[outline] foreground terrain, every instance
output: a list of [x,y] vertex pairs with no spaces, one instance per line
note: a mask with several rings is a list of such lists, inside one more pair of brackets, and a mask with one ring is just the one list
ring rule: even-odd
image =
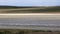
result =
[[26,30],[14,29],[0,29],[0,34],[60,34],[60,31],[56,31],[44,30]]

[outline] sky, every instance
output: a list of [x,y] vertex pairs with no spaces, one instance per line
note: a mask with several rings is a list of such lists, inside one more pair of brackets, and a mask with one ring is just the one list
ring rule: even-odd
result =
[[0,5],[5,5],[18,6],[60,6],[60,0],[0,0]]

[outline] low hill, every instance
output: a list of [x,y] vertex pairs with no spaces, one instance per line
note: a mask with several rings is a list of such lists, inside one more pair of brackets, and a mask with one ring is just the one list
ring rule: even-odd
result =
[[18,8],[35,8],[37,6],[0,6],[0,9],[7,9]]
[[42,13],[51,12],[60,12],[60,6],[0,6],[0,13],[41,13],[44,12]]

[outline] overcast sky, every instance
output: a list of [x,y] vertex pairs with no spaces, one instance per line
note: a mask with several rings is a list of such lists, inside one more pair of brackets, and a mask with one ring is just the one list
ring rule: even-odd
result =
[[60,0],[0,0],[0,5],[7,5],[20,6],[60,6]]

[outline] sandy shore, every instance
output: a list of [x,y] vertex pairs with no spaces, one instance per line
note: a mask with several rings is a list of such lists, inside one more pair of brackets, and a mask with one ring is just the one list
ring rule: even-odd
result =
[[0,18],[18,18],[25,17],[23,18],[32,17],[45,17],[43,18],[47,17],[51,18],[49,17],[53,18],[54,17],[59,18],[60,16],[60,14],[58,14],[52,13],[54,14],[48,13],[23,13],[17,14],[18,13],[14,14],[0,14]]

